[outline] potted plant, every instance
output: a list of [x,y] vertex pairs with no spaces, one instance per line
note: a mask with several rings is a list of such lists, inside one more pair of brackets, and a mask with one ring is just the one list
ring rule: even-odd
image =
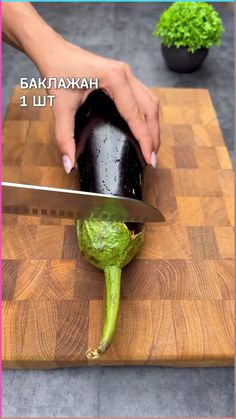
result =
[[218,13],[210,4],[203,2],[176,2],[163,12],[156,24],[155,29],[152,34],[155,37],[160,37],[162,42],[162,53],[168,67],[173,71],[186,73],[191,72],[199,68],[207,56],[210,48],[213,44],[219,46],[221,42],[221,36],[223,32],[223,25]]

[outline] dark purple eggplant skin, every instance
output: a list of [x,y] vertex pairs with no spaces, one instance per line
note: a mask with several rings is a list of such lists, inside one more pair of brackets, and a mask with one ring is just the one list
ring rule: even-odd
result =
[[[78,111],[75,118],[75,138],[77,149],[76,158],[80,183],[80,189],[83,191],[127,197],[139,200],[142,200],[142,182],[144,169],[146,164],[139,145],[137,141],[134,137],[125,121],[119,113],[113,101],[101,90],[94,90],[88,97],[86,101]],[[142,225],[134,223],[126,223],[131,230],[139,231]]]

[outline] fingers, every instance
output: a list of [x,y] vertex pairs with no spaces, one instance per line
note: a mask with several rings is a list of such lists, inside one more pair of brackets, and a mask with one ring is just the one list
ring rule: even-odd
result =
[[157,154],[160,144],[159,120],[159,109],[158,102],[155,96],[138,80],[134,77],[131,77],[131,87],[139,108],[145,116],[146,122],[148,129],[153,141],[153,149]]
[[[155,97],[139,80],[134,77],[130,68],[125,63],[113,62],[113,66],[105,77],[105,81],[102,87],[106,92],[114,101],[118,110],[127,123],[134,136],[139,142],[144,158],[148,164],[156,165],[156,153],[158,150],[160,142],[159,134],[158,105]],[[88,94],[88,92],[78,98],[78,93],[71,98],[70,107],[61,100],[57,102],[57,106],[54,106],[55,130],[57,144],[62,156],[64,167],[68,174],[75,164],[74,121],[76,111]]]
[[75,166],[75,151],[74,128],[74,120],[75,116],[74,112],[70,112],[64,109],[59,111],[54,112],[55,126],[55,130],[56,142],[59,150],[62,156],[62,162],[66,173],[70,173],[71,169]]
[[109,95],[114,101],[116,105],[118,110],[129,126],[135,138],[139,141],[142,152],[147,163],[151,165],[151,154],[153,150],[153,142],[152,138],[150,134],[146,123],[144,114],[140,110],[138,104],[134,95],[129,81],[123,66],[121,66],[113,70],[107,85],[106,91]]
[[158,113],[158,109],[155,97],[151,94],[146,87],[134,77],[129,67],[125,64],[120,63],[112,71],[106,90],[115,103],[119,112],[128,124],[135,138],[139,141],[142,152],[147,163],[150,164],[155,165],[155,154],[159,147],[159,134]]

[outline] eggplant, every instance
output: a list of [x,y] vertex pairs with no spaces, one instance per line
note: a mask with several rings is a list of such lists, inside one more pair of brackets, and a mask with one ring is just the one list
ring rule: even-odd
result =
[[[75,139],[77,147],[76,157],[80,188],[83,191],[127,197],[142,201],[142,184],[145,161],[138,143],[132,134],[127,124],[119,113],[113,101],[102,90],[96,90],[89,95],[86,101],[76,114],[75,123]],[[76,224],[79,247],[84,257],[94,266],[104,271],[106,290],[106,311],[104,325],[99,344],[97,349],[89,349],[86,354],[88,359],[94,359],[106,352],[112,341],[115,330],[120,298],[121,278],[122,268],[131,261],[140,249],[144,240],[144,225],[140,223],[127,223],[121,222],[88,220],[84,221],[77,220]]]

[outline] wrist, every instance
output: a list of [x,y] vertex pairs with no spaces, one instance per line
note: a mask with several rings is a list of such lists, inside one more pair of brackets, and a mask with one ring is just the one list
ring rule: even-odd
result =
[[[61,35],[57,33],[49,26],[43,22],[42,26],[38,27],[34,32],[29,33],[29,35],[25,37],[24,46],[23,44],[24,51],[28,57],[32,60],[38,69],[42,74],[46,72],[48,67],[49,67],[54,55],[59,47],[64,41]],[[26,31],[29,32],[29,29]]]
[[41,72],[41,68],[47,60],[47,57],[54,53],[55,57],[55,45],[62,42],[63,38],[52,29],[41,17],[30,3],[24,3],[10,2],[8,3],[4,2],[2,8],[3,38],[10,44],[25,53],[34,63],[39,69]]

